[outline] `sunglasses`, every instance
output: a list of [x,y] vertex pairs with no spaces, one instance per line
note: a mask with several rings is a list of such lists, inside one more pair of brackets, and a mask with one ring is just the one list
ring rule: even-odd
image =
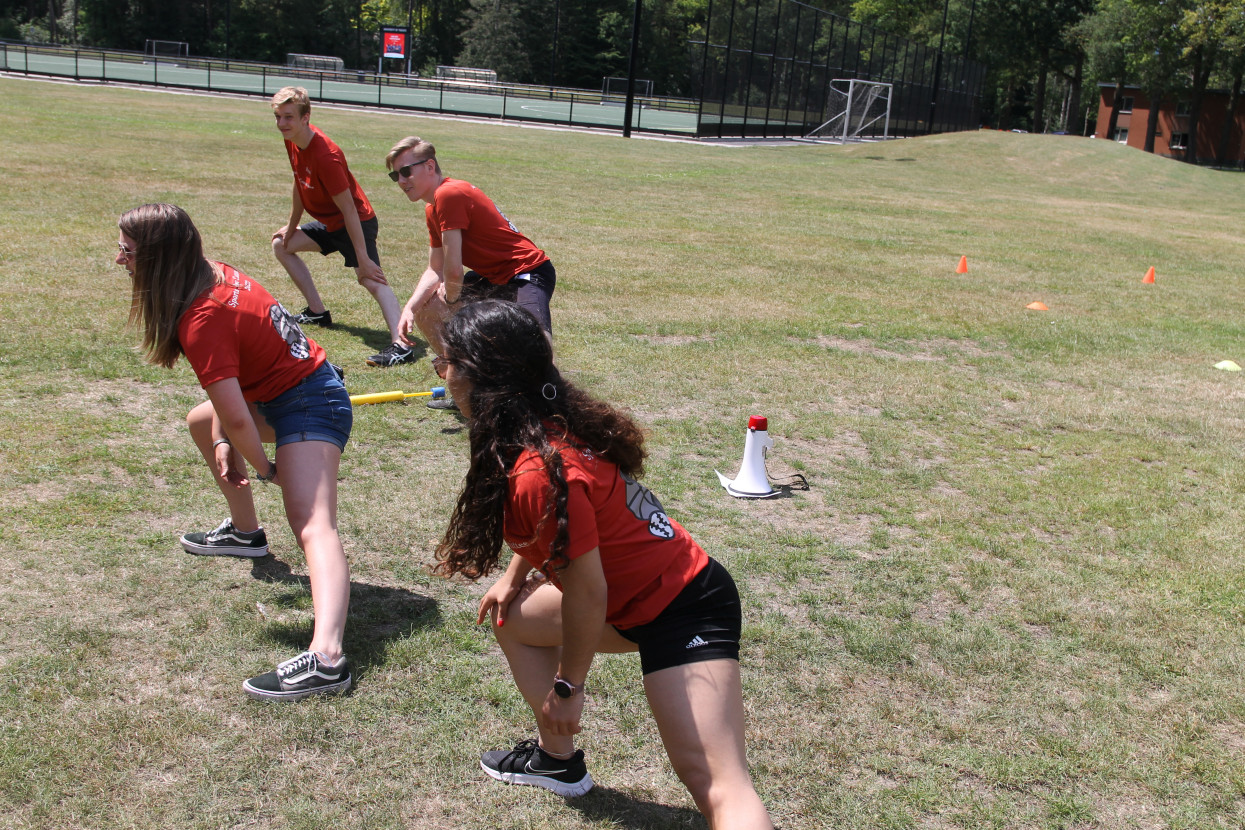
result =
[[439,378],[445,379],[446,369],[452,362],[452,361],[444,357],[438,356],[433,358],[432,363],[434,370]]
[[126,248],[123,243],[118,242],[118,248],[122,256],[126,259],[130,259],[134,257],[137,251]]
[[392,170],[388,174],[392,182],[398,182],[400,178],[410,178],[414,172],[414,168],[425,163],[431,159],[426,158],[417,162],[404,166],[396,170]]

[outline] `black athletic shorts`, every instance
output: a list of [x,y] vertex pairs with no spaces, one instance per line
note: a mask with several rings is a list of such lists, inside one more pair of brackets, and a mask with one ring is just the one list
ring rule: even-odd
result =
[[660,614],[651,622],[625,629],[617,629],[622,636],[638,645],[643,673],[647,674],[667,668],[699,662],[726,658],[738,660],[742,616],[740,599],[735,583],[727,570],[711,557],[708,563]]
[[474,271],[464,272],[462,291],[459,301],[465,304],[485,299],[496,299],[514,302],[535,316],[546,334],[552,337],[549,303],[556,286],[556,271],[551,261],[547,260],[528,273],[517,275],[507,283],[500,285],[492,283]]
[[[355,268],[359,265],[352,242],[345,227],[331,232],[319,221],[302,224],[299,229],[320,246],[320,253],[325,256],[339,251],[344,258],[346,267]],[[375,217],[361,222],[367,254],[378,267],[380,263],[376,242],[378,231],[378,219]]]

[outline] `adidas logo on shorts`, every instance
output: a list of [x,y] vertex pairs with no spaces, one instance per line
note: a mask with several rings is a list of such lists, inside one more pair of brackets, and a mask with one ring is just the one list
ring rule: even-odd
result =
[[697,635],[684,647],[689,649],[709,645],[703,638]]

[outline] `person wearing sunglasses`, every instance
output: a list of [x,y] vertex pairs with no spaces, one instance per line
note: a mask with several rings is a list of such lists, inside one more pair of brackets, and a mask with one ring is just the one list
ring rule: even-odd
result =
[[[534,315],[548,338],[553,338],[549,304],[556,285],[556,271],[548,256],[517,228],[481,190],[465,181],[450,178],[441,171],[433,144],[414,135],[397,142],[385,158],[390,177],[412,202],[424,201],[430,248],[428,265],[400,316],[399,333],[408,345],[416,327],[436,354],[442,354],[440,328],[457,304],[492,298],[514,301]],[[452,398],[427,403],[432,409],[456,408]]]
[[[315,624],[308,650],[243,683],[244,692],[259,699],[290,701],[316,694],[343,692],[351,686],[351,672],[342,648],[349,600],[349,569],[337,528],[337,494],[340,457],[352,429],[352,408],[339,371],[326,360],[324,349],[303,334],[296,318],[255,281],[229,265],[204,258],[201,236],[185,210],[170,204],[146,204],[120,216],[117,262],[130,274],[132,290],[129,321],[142,330],[147,361],[170,369],[183,354],[209,398],[187,415],[189,431],[228,507],[229,517],[212,531],[186,533],[180,542],[188,554],[261,558],[269,553],[266,533],[259,523],[251,487],[254,479],[280,487],[288,523],[307,560]],[[275,460],[270,459],[263,443],[276,443]]]
[[[644,691],[669,760],[712,828],[759,830],[773,826],[750,778],[745,749],[745,717],[739,659],[742,607],[738,591],[728,571],[708,555],[639,480],[646,454],[642,429],[623,412],[568,383],[553,362],[551,344],[534,317],[510,302],[486,300],[462,306],[446,323],[442,332],[445,379],[469,424],[470,465],[447,530],[436,551],[438,573],[475,579],[503,570],[478,604],[477,623],[488,621],[510,667],[515,684],[535,717],[537,737],[520,741],[513,749],[484,751],[480,763],[487,775],[506,783],[538,786],[569,798],[587,793],[594,783],[573,738],[584,727],[589,671],[596,654],[638,652]],[[503,542],[513,551],[508,564],[500,568]]]
[[[308,303],[298,317],[300,323],[331,327],[332,317],[319,294],[309,269],[298,254],[313,251],[326,256],[335,252],[341,253],[346,266],[354,269],[359,283],[365,287],[379,304],[392,344],[366,360],[368,366],[387,367],[414,360],[414,352],[399,337],[400,305],[381,268],[376,243],[379,224],[371,204],[350,171],[341,148],[310,122],[310,100],[304,87],[285,87],[273,96],[271,104],[277,128],[282,135],[294,177],[291,212],[288,222],[272,235],[272,250]],[[299,225],[305,211],[314,221]]]

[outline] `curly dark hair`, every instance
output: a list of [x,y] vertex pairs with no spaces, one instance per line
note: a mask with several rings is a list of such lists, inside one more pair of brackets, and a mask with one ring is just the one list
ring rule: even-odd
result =
[[645,455],[643,433],[630,417],[607,403],[595,399],[564,379],[553,362],[552,346],[534,316],[513,303],[488,299],[463,307],[443,326],[444,357],[471,385],[469,408],[470,467],[448,528],[437,549],[437,572],[446,575],[460,573],[472,580],[488,574],[497,565],[503,541],[504,513],[509,491],[509,475],[520,454],[529,447],[539,454],[549,479],[548,511],[538,522],[537,535],[553,520],[557,529],[542,571],[558,570],[568,564],[567,482],[557,441],[562,440],[616,464],[624,474],[635,479],[642,474]]

